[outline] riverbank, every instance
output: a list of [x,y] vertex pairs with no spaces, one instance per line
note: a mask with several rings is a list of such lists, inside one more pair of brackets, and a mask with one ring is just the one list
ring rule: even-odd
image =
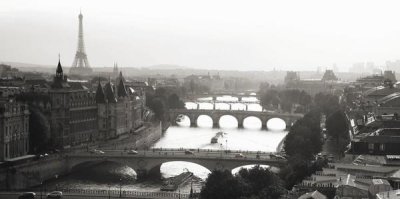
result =
[[283,150],[285,141],[288,134],[287,133],[284,137],[279,143],[276,149],[277,154],[278,153],[281,153]]
[[161,138],[162,134],[162,127],[161,122],[146,122],[142,127],[136,130],[132,133],[127,134],[123,135],[116,139],[106,141],[106,142],[96,145],[91,148],[110,149],[136,149],[134,150],[148,149]]

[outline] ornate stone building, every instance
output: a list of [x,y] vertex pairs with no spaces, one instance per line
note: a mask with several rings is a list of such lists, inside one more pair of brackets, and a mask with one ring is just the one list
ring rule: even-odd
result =
[[106,139],[117,137],[123,134],[132,132],[137,128],[141,126],[143,122],[142,117],[142,100],[132,87],[127,87],[125,84],[125,80],[121,72],[116,81],[118,83],[115,87],[110,80],[103,87],[99,81],[96,93],[96,99],[98,110],[98,123],[100,135],[101,138]]
[[22,103],[19,103],[11,99],[6,99],[8,100],[0,101],[0,161],[11,160],[18,157],[23,156],[27,154],[29,149],[29,112],[27,107],[28,106]]
[[297,89],[301,91],[305,91],[306,92],[312,96],[316,95],[318,93],[335,93],[340,92],[344,89],[345,83],[340,82],[332,70],[326,70],[322,78],[320,79],[301,79],[299,75],[300,74],[296,72],[288,71],[286,76],[285,79],[285,87],[289,89]]
[[49,90],[49,94],[51,102],[51,114],[50,118],[51,136],[54,140],[53,140],[58,147],[67,147],[69,146],[87,142],[94,140],[98,138],[97,109],[94,93],[93,93],[79,82],[67,82],[67,76],[63,75],[63,70],[59,61],[57,68],[56,74]]

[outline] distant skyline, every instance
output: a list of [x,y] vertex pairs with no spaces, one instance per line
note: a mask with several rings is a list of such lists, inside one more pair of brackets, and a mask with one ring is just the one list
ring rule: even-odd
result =
[[314,70],[318,67],[331,69],[335,63],[341,71],[347,71],[352,64],[358,62],[374,62],[379,67],[383,67],[386,61],[400,59],[400,13],[398,9],[400,5],[399,1],[343,0],[330,1],[310,0],[255,1],[211,0],[194,1],[182,0],[148,0],[144,1],[128,0],[109,1],[99,0],[94,1],[84,0],[1,0],[0,5],[0,62],[17,62],[48,65],[55,65],[60,52],[63,65],[70,66],[75,55],[78,39],[78,13],[82,9],[86,50],[91,66],[97,67],[112,66],[115,61],[122,67],[142,67],[163,64],[178,65],[200,69],[241,70]]

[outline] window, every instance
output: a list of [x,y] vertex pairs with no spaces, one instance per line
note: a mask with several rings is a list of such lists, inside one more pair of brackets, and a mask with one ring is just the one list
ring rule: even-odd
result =
[[385,144],[382,143],[382,145],[381,143],[379,147],[380,151],[384,151],[385,149]]
[[374,143],[369,143],[368,146],[369,151],[370,150],[374,150]]

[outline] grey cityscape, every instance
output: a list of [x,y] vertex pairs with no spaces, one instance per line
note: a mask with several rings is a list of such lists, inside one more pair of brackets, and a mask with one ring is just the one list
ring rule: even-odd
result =
[[108,0],[0,0],[0,199],[42,199],[46,198],[85,199],[127,198],[134,199],[400,199],[400,85],[397,80],[400,69],[400,28],[398,24],[400,2],[392,0],[339,0],[335,1],[303,0],[266,1],[220,0],[189,1],[185,0],[112,1]]

